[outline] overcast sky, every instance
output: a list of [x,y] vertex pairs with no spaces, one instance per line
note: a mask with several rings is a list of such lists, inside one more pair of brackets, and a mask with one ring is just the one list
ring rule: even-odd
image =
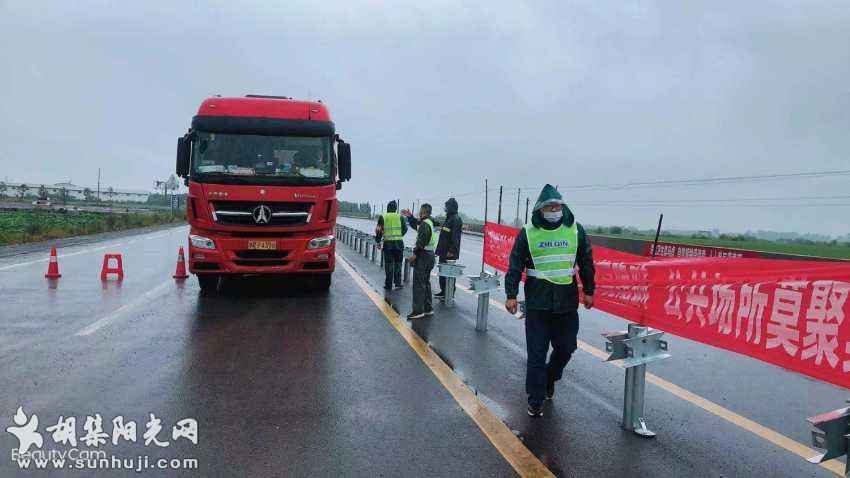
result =
[[[582,189],[583,185],[850,169],[850,4],[846,0],[812,1],[601,2],[597,1],[474,2],[438,1],[417,2],[347,1],[226,2],[176,6],[177,2],[53,2],[0,0],[0,179],[44,183],[69,180],[82,185],[94,184],[100,166],[105,185],[145,189],[174,171],[175,139],[184,132],[202,99],[210,95],[274,94],[325,100],[340,132],[352,145],[355,178],[341,191],[341,199],[380,202],[399,196],[405,204],[418,197],[439,204],[450,194],[460,195],[461,207],[471,215],[483,216],[483,178],[506,187],[506,217],[515,215],[517,187],[537,188],[547,182],[557,184],[584,224],[652,226],[661,211],[669,228],[767,229],[840,234],[850,233],[850,176],[695,186]],[[781,199],[825,196],[833,199]]]

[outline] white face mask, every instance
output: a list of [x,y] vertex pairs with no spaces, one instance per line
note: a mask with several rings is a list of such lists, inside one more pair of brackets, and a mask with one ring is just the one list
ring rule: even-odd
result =
[[544,219],[548,222],[553,223],[557,222],[562,219],[563,214],[561,209],[553,212],[547,211],[542,211],[542,215]]

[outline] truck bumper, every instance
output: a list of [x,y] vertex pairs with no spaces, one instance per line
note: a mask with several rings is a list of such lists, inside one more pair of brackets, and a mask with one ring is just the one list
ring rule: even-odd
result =
[[[335,264],[335,239],[326,248],[306,249],[310,240],[321,235],[297,237],[235,237],[228,235],[221,235],[208,231],[197,231],[193,230],[189,233],[204,237],[214,242],[214,249],[195,247],[190,239],[188,259],[190,272],[194,274],[224,274],[247,275],[282,274],[312,274],[333,272]],[[275,248],[258,250],[254,241],[274,242]]]

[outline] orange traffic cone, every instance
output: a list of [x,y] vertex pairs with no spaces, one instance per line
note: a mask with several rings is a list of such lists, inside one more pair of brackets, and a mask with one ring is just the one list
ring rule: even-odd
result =
[[179,279],[184,279],[188,278],[188,273],[187,275],[184,255],[184,251],[182,246],[180,246],[177,259],[176,271],[172,278]]
[[45,274],[45,278],[52,279],[56,279],[61,277],[61,274],[59,273],[57,253],[55,245],[51,250],[48,269],[47,273]]
[[[101,274],[101,280],[106,281],[108,277],[108,274],[116,274],[118,280],[122,280],[124,275],[123,268],[122,258],[121,254],[113,253],[108,253],[104,255]],[[109,261],[114,259],[116,262],[116,266],[112,267]]]

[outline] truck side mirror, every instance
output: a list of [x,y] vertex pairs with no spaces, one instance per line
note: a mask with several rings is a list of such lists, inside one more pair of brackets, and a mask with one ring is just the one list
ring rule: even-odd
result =
[[190,148],[191,142],[187,134],[186,136],[178,137],[176,161],[176,174],[180,177],[187,177],[189,173],[190,157]]
[[350,144],[340,140],[337,145],[338,171],[340,181],[347,181],[351,179],[351,159]]

